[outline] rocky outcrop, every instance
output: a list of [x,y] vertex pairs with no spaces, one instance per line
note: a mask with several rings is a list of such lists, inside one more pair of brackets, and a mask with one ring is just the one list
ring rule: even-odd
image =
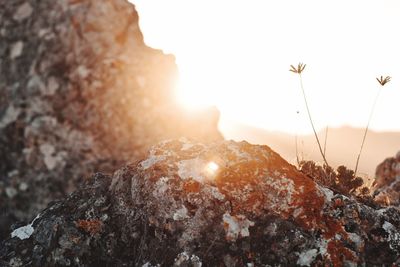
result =
[[0,208],[0,240],[13,221],[30,219],[47,205],[50,201],[64,196],[75,189],[78,182],[95,171],[110,172],[124,165],[127,161],[140,158],[150,146],[163,139],[184,136],[204,141],[223,139],[217,129],[218,113],[215,109],[193,115],[187,114],[175,105],[174,86],[177,70],[174,57],[148,47],[144,44],[143,37],[138,25],[138,16],[133,5],[124,0],[62,0],[58,1],[48,0],[38,1],[17,0],[0,2]]
[[153,147],[144,159],[118,170],[112,177],[100,174],[94,175],[86,187],[76,192],[63,201],[55,203],[41,213],[30,223],[15,229],[0,251],[0,261],[7,266],[21,266],[26,264],[36,266],[244,266],[332,266],[377,265],[394,266],[400,264],[400,211],[393,207],[381,209],[370,207],[318,185],[314,181],[298,171],[267,146],[257,146],[242,142],[224,141],[206,145],[181,139],[163,142]]
[[385,206],[396,206],[400,209],[400,153],[399,151],[395,157],[388,158],[379,165],[376,170],[376,177],[373,189],[374,189],[374,197],[375,201]]

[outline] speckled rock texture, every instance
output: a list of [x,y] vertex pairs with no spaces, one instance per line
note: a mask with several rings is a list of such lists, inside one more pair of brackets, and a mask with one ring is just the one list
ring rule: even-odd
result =
[[385,206],[395,206],[400,208],[400,150],[395,157],[388,158],[379,165],[376,170],[376,177],[374,187],[374,197],[375,201]]
[[0,2],[0,240],[7,234],[11,223],[22,220],[29,221],[51,201],[62,197],[76,189],[78,182],[98,171],[111,172],[144,155],[150,146],[162,140],[184,136],[206,142],[223,139],[217,129],[218,111],[208,110],[194,114],[188,114],[177,106],[174,99],[177,70],[174,57],[146,46],[138,24],[138,16],[133,5],[124,0],[40,0],[13,0]]
[[55,203],[41,213],[30,223],[15,229],[9,239],[5,240],[0,251],[0,263],[6,266],[198,266],[394,266],[400,265],[400,211],[394,207],[380,208],[370,207],[318,185],[314,181],[298,171],[267,146],[252,145],[245,142],[222,141],[206,144],[181,139],[165,141],[153,147],[144,159],[120,169],[111,176],[95,174],[85,187],[77,191],[63,201]]

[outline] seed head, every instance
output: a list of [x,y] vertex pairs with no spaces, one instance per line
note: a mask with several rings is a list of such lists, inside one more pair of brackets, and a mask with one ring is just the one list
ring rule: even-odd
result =
[[297,66],[297,68],[292,65],[290,65],[291,68],[292,69],[288,70],[294,73],[301,74],[305,68],[306,66],[306,64],[300,63]]
[[390,82],[391,78],[390,76],[386,76],[384,79],[383,76],[380,76],[380,78],[376,78],[376,79],[382,87],[383,86],[387,83]]

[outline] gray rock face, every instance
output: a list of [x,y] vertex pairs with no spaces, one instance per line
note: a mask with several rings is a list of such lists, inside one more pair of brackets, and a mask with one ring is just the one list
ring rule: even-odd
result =
[[14,230],[8,240],[4,241],[0,250],[0,263],[6,266],[236,266],[394,266],[400,264],[400,211],[393,207],[381,209],[370,207],[318,185],[314,181],[298,171],[268,147],[252,145],[245,142],[222,141],[206,145],[181,139],[163,142],[153,147],[144,159],[116,171],[112,177],[100,174],[94,175],[86,187],[79,190],[63,201],[55,203],[39,214],[33,221]]
[[151,49],[144,44],[143,37],[138,25],[138,16],[133,5],[124,0],[86,1],[75,0],[45,1],[14,0],[0,2],[0,218],[0,239],[8,233],[10,223],[21,220],[30,220],[51,201],[62,197],[76,189],[76,185],[95,171],[110,172],[143,155],[151,145],[163,139],[184,136],[204,141],[223,139],[217,129],[218,113],[215,109],[194,115],[188,115],[175,104],[174,85],[177,70],[173,56],[164,54],[159,50]]
[[395,157],[388,158],[379,165],[376,170],[376,178],[374,186],[374,197],[375,201],[385,206],[395,206],[400,208],[400,153],[399,151]]

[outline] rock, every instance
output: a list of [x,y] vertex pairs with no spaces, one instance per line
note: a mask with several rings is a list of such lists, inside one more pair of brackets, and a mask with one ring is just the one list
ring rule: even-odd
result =
[[[138,24],[138,15],[133,5],[124,0],[87,1],[71,0],[44,0],[40,1],[14,0],[0,3],[0,165],[0,240],[11,232],[10,223],[18,221],[28,222],[51,201],[63,197],[76,189],[77,185],[96,171],[111,172],[127,163],[141,158],[151,145],[165,139],[185,136],[204,142],[223,139],[217,128],[219,113],[213,109],[197,114],[189,114],[176,105],[174,93],[177,70],[174,57],[146,46]],[[30,185],[24,191],[25,185],[11,201],[4,188],[19,188],[20,183]],[[7,173],[13,170],[19,170],[19,174],[8,178]]]
[[11,60],[13,60],[21,55],[24,45],[25,44],[21,41],[17,41],[19,42],[14,43],[11,48],[10,55]]
[[373,189],[374,193],[373,193],[375,201],[385,206],[395,206],[400,208],[400,152],[394,157],[388,158],[379,165],[376,170],[376,177]]
[[32,13],[33,9],[29,2],[25,2],[18,7],[16,12],[15,13],[13,17],[13,19],[18,21],[23,20],[29,17]]
[[244,142],[223,141],[207,144],[182,139],[165,141],[153,147],[144,159],[119,169],[111,176],[96,173],[88,184],[64,200],[53,204],[39,214],[35,220],[14,230],[14,235],[3,242],[0,252],[0,261],[7,267],[15,262],[37,266],[293,266],[396,266],[400,264],[400,212],[396,207],[378,208],[370,207],[318,185],[314,181],[298,171],[267,146],[252,145]]
[[0,123],[0,129],[4,128],[5,127],[9,124],[15,121],[18,117],[21,111],[19,108],[15,108],[13,105],[9,105],[1,118]]

